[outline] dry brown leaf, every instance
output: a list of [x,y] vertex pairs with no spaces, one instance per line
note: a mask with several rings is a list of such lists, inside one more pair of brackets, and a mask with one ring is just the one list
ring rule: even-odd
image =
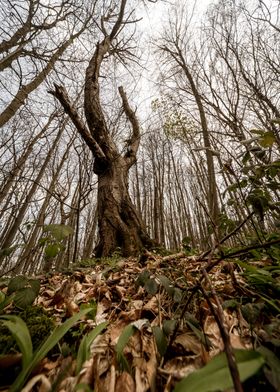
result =
[[116,382],[115,388],[115,392],[133,392],[136,390],[135,387],[135,383],[132,377],[129,373],[125,372],[123,372],[117,377]]
[[41,392],[48,392],[52,390],[52,386],[50,382],[46,376],[42,374],[34,376],[31,380],[29,380],[25,387],[20,391],[23,392],[28,392],[32,391],[34,386],[39,382],[41,383],[41,384],[38,391]]
[[175,342],[174,340],[174,345],[178,345],[182,346],[185,352],[192,353],[195,355],[200,355],[202,351],[202,345],[199,341],[194,334],[189,333],[185,333],[176,337]]
[[166,362],[166,363],[163,370],[162,368],[161,371],[173,376],[174,377],[178,379],[183,379],[181,378],[185,377],[194,371],[200,368],[203,364],[201,359],[199,356],[195,355],[196,356],[187,356],[177,357],[170,360]]

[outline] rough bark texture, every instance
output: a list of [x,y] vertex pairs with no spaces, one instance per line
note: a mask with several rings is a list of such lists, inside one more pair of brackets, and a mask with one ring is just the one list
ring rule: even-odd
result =
[[125,160],[119,156],[104,173],[99,175],[98,190],[98,213],[99,235],[99,242],[95,250],[97,257],[107,256],[113,253],[116,249],[121,248],[123,256],[133,255],[138,254],[143,247],[149,245],[149,239],[144,229],[141,221],[131,200],[129,195],[127,182],[128,178],[127,167]]

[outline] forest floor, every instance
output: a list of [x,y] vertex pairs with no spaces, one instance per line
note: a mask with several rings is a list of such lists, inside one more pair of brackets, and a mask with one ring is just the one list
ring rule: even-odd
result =
[[[116,257],[99,261],[93,260],[67,271],[36,276],[40,283],[40,290],[31,309],[42,309],[55,325],[59,325],[85,309],[87,313],[68,330],[54,347],[44,353],[22,377],[21,383],[15,385],[24,367],[24,352],[15,345],[3,354],[3,328],[0,334],[0,347],[2,351],[0,358],[0,389],[4,391],[103,391],[141,392],[148,391],[197,391],[232,390],[232,375],[238,367],[235,389],[238,390],[238,372],[245,391],[280,391],[280,362],[279,358],[280,336],[279,265],[275,266],[268,256],[258,261],[254,259],[240,261],[240,259],[221,260],[215,255],[205,257],[187,256],[183,253],[165,256],[147,252],[141,259]],[[42,331],[44,322],[40,322],[32,333],[32,326],[28,325],[35,350],[47,337]],[[11,301],[3,310],[2,315],[16,314],[24,318]],[[2,295],[7,295],[8,280],[2,279],[1,284]],[[97,324],[102,326],[92,333]],[[39,336],[40,344],[33,342]],[[227,362],[235,358],[230,367]],[[35,322],[41,319],[37,314]]]

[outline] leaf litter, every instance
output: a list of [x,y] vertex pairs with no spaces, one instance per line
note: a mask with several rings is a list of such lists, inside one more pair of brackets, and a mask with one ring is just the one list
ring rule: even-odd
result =
[[[133,258],[121,259],[113,265],[96,264],[91,267],[79,267],[74,270],[37,276],[41,285],[40,292],[33,305],[42,306],[58,325],[87,306],[92,308],[91,312],[77,323],[70,340],[62,339],[58,352],[50,353],[36,366],[22,390],[26,392],[33,391],[45,392],[50,391],[89,391],[104,392],[133,391],[138,392],[173,391],[180,381],[211,363],[212,359],[225,350],[225,344],[212,310],[218,307],[213,297],[205,298],[198,289],[203,279],[201,271],[209,265],[209,260],[200,260],[196,257],[186,257],[182,253],[165,257],[147,253],[145,261]],[[229,335],[230,344],[233,350],[259,350],[266,361],[262,367],[265,379],[272,391],[280,388],[278,369],[280,340],[279,315],[248,282],[241,267],[236,264],[224,261],[209,269],[209,280],[223,307],[223,324]],[[84,335],[94,329],[98,324],[108,322],[106,327],[90,345],[88,356],[77,373],[77,354],[79,345]],[[15,366],[10,355],[0,356],[0,367],[8,371]],[[249,383],[245,391],[262,390]],[[208,293],[212,290],[208,283],[204,281],[203,286]],[[279,307],[279,298],[274,298],[274,306]],[[8,386],[3,385],[2,390],[8,390]],[[264,382],[260,375],[259,385]],[[7,287],[2,287],[3,292],[7,292]],[[19,353],[15,353],[16,358],[18,363]],[[13,311],[11,305],[6,311]]]

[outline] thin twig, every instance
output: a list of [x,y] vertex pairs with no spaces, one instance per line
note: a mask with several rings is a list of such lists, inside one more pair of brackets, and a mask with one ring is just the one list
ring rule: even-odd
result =
[[236,360],[230,340],[229,332],[225,324],[224,319],[224,315],[222,307],[218,297],[212,285],[208,275],[205,269],[202,270],[204,278],[208,284],[211,292],[211,295],[214,300],[216,304],[215,308],[209,297],[202,284],[200,284],[200,289],[202,292],[216,321],[218,325],[220,332],[224,345],[224,350],[226,354],[231,375],[236,392],[243,392],[242,384],[240,378],[239,372],[237,367]]
[[[238,226],[225,236],[219,241],[219,245],[223,243],[228,239],[238,232],[245,223],[251,218],[254,213],[255,212],[251,212]],[[202,258],[206,257],[209,253],[213,252],[218,246],[218,244],[216,244],[215,247],[208,250],[203,253],[200,257]]]

